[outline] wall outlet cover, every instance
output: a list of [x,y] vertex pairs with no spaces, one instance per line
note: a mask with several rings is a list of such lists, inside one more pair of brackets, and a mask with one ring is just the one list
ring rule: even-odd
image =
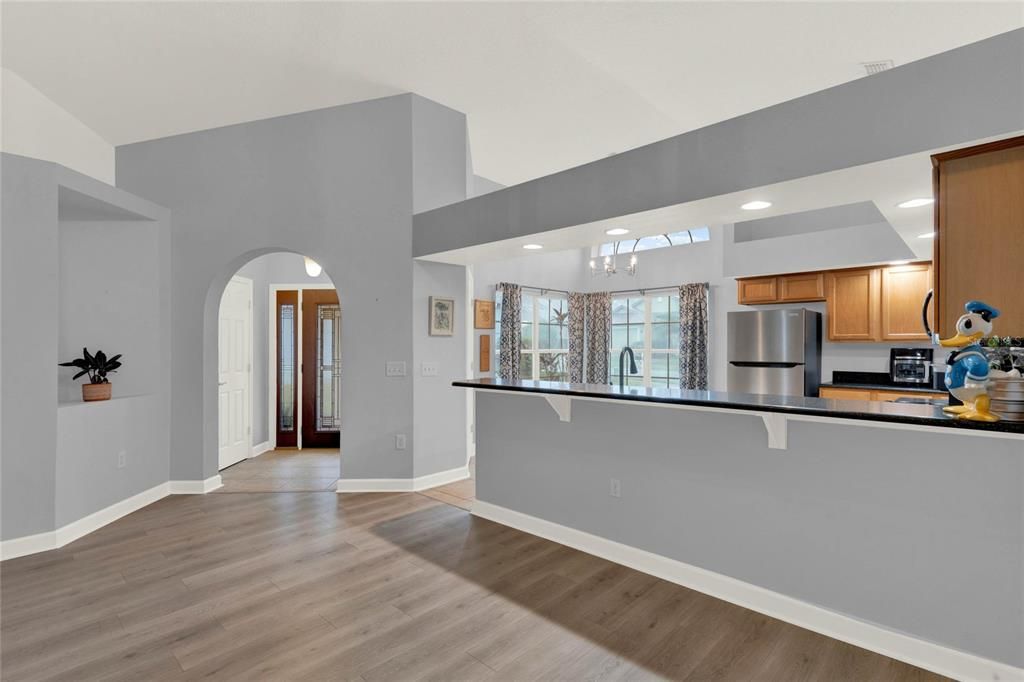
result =
[[385,375],[389,377],[404,377],[407,373],[405,361],[386,361]]
[[127,452],[123,450],[118,453],[117,458],[117,468],[124,468],[127,463]]
[[434,377],[438,376],[439,372],[439,362],[422,362],[421,368],[422,376],[427,377]]
[[406,450],[406,438],[405,434],[396,434],[395,439],[395,446],[396,450]]

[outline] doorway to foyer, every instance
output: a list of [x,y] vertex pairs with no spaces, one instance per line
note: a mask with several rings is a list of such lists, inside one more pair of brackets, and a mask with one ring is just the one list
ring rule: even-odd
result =
[[218,346],[218,407],[219,467],[224,486],[217,492],[262,492],[333,491],[340,472],[341,305],[333,283],[314,260],[292,253],[279,252],[260,256],[241,267],[226,287],[220,303]]

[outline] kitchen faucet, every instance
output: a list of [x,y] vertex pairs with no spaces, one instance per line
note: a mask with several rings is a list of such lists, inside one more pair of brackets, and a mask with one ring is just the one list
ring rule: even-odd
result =
[[619,382],[620,390],[624,388],[624,356],[628,354],[630,363],[629,370],[630,375],[637,374],[638,370],[635,361],[633,350],[627,345],[625,345],[620,353],[619,364]]

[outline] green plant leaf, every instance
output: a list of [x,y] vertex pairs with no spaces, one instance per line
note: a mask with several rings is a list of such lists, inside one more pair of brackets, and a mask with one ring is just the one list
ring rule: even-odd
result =
[[87,348],[83,347],[83,357],[88,363],[93,364],[95,363],[95,358],[88,352]]
[[102,350],[98,350],[95,355],[95,362],[98,367],[102,367],[106,365],[107,359],[105,354]]
[[72,379],[72,380],[76,380],[82,376],[88,373],[88,370],[82,370],[74,375]]

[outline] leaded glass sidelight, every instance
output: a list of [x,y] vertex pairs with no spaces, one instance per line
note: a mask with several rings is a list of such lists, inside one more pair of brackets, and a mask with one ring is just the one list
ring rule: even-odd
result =
[[331,432],[340,430],[340,308],[338,304],[317,304],[317,366],[316,389],[316,408],[315,415],[317,431]]
[[279,393],[278,428],[280,432],[294,432],[296,425],[295,413],[296,381],[296,371],[295,306],[291,304],[282,304],[278,306],[279,314],[278,326],[279,332],[279,356],[278,360],[279,374],[278,389]]

